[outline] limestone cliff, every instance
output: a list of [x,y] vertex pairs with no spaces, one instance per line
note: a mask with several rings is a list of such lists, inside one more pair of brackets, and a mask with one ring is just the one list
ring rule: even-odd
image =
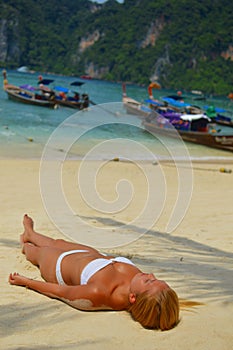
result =
[[19,35],[18,31],[19,27],[18,13],[13,9],[5,7],[5,10],[7,14],[6,16],[0,19],[0,62],[4,63],[11,62],[20,63],[20,52]]

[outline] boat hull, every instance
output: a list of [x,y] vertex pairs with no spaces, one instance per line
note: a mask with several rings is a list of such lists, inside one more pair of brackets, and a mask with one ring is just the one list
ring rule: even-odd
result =
[[208,132],[189,131],[179,130],[173,128],[169,128],[163,127],[159,124],[151,122],[143,121],[143,125],[146,130],[155,135],[162,135],[177,138],[177,132],[184,141],[193,143],[210,147],[224,150],[228,151],[233,152],[233,135],[220,135]]
[[35,96],[37,96],[35,94],[31,94],[27,93],[28,94],[23,94],[21,90],[15,90],[7,89],[5,90],[7,94],[9,99],[16,102],[21,102],[21,103],[33,105],[47,107],[54,107],[56,103],[53,101],[45,100],[36,98]]
[[143,119],[147,117],[151,114],[152,111],[148,107],[144,106],[139,102],[137,102],[137,101],[127,97],[123,97],[123,101],[124,107],[126,110],[127,114],[131,114],[141,118],[142,119]]
[[81,110],[88,107],[89,105],[88,101],[87,103],[83,102],[73,102],[65,100],[59,100],[55,99],[55,103],[58,105],[65,107],[67,107],[75,109]]

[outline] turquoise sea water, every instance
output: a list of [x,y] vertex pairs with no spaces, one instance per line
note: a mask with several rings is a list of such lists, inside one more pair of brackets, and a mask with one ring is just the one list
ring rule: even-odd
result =
[[[202,160],[233,160],[233,153],[188,143],[184,143],[178,140],[157,139],[144,131],[141,125],[141,120],[134,116],[127,115],[121,102],[122,96],[122,88],[120,84],[94,80],[87,80],[83,86],[78,89],[81,93],[88,93],[92,102],[88,111],[79,111],[63,107],[55,109],[26,105],[8,100],[6,93],[0,88],[0,158],[35,158],[40,159],[44,151],[55,149],[66,153],[66,157],[77,158],[82,158],[88,154],[88,157],[96,159],[108,159],[114,157],[122,157],[136,159],[152,159],[154,154],[157,158],[166,158],[172,152],[174,157],[182,157],[189,153],[191,159]],[[8,82],[17,85],[29,84],[36,86],[39,73],[21,73],[14,71],[8,71]],[[128,96],[143,102],[147,97],[147,88],[130,85],[126,87]],[[226,98],[210,98],[206,101],[197,101],[199,105],[211,104],[233,111],[233,103]],[[54,78],[54,84],[70,88],[70,83],[78,79],[70,77],[49,75],[43,75],[44,78]],[[156,98],[176,93],[172,91],[162,90],[156,90],[154,94]]]

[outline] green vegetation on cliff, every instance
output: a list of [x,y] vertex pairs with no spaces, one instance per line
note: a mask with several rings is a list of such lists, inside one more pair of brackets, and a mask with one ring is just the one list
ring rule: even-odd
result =
[[120,4],[114,0],[110,0],[103,5],[99,5],[86,0],[48,0],[10,0],[6,1],[0,0],[0,57],[1,65],[7,67],[16,67],[26,65],[31,69],[66,74],[88,74],[98,78],[116,81],[128,81],[141,84],[147,84],[150,79],[158,79],[163,87],[179,89],[198,89],[208,93],[226,94],[232,90],[233,74],[233,23],[232,19],[233,11],[231,0],[206,0],[202,3],[198,0],[164,0],[125,0],[124,4]]

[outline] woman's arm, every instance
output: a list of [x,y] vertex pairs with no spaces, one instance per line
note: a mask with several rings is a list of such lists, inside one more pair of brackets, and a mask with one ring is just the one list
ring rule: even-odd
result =
[[11,273],[9,277],[9,283],[13,285],[24,286],[28,288],[38,292],[51,298],[59,299],[63,301],[76,308],[84,310],[105,309],[110,309],[106,302],[106,295],[95,286],[91,285],[76,286],[60,285],[53,283],[46,282],[34,280],[20,275],[17,273]]

